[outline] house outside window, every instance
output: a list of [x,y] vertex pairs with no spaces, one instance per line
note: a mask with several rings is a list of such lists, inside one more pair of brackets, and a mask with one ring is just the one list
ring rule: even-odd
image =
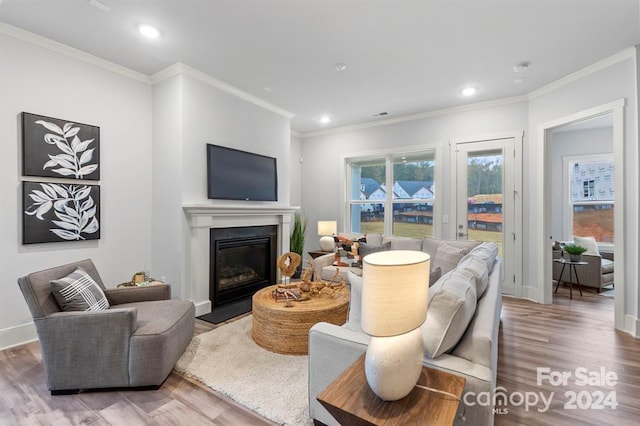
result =
[[614,187],[614,164],[612,155],[606,154],[577,157],[568,157],[564,159],[565,169],[568,174],[568,206],[565,225],[572,235],[583,236],[593,236],[601,246],[612,246],[614,242],[614,200],[615,196]]
[[435,189],[434,173],[435,167],[435,151],[387,155],[382,157],[361,159],[347,159],[347,165],[349,172],[348,194],[349,228],[351,232],[362,233],[373,233],[409,237],[433,236]]

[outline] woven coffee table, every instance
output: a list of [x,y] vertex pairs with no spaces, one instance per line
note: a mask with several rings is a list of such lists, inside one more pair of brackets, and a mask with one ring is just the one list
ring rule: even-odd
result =
[[345,288],[338,290],[332,294],[323,294],[306,301],[292,302],[292,307],[286,307],[285,302],[276,302],[272,295],[272,290],[278,286],[274,285],[262,289],[255,293],[252,299],[253,328],[252,335],[255,342],[260,346],[270,351],[285,354],[303,355],[308,353],[308,332],[313,325],[319,322],[326,322],[341,325],[346,322],[349,304],[349,290]]

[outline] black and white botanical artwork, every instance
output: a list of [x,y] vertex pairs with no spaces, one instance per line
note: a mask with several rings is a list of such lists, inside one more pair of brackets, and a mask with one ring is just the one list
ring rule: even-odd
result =
[[100,180],[100,174],[99,163],[100,127],[23,112],[22,117],[23,167],[23,175],[28,176],[54,177],[89,180]]
[[95,185],[49,183],[23,181],[23,244],[68,241],[95,240],[100,238],[100,187]]

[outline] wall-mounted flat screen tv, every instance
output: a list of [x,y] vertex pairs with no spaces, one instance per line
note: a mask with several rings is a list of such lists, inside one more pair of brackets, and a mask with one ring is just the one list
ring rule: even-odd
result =
[[207,177],[208,199],[217,199],[259,201],[278,201],[277,159],[276,158],[211,144],[207,144]]

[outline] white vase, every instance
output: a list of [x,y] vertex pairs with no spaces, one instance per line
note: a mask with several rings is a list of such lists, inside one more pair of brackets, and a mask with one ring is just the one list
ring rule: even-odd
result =
[[411,331],[400,335],[385,337],[379,337],[373,336],[367,350],[365,360],[365,375],[368,383],[372,390],[377,396],[386,401],[394,401],[402,398],[409,394],[416,384],[422,371],[422,364],[424,353],[424,345],[421,331],[419,327]]

